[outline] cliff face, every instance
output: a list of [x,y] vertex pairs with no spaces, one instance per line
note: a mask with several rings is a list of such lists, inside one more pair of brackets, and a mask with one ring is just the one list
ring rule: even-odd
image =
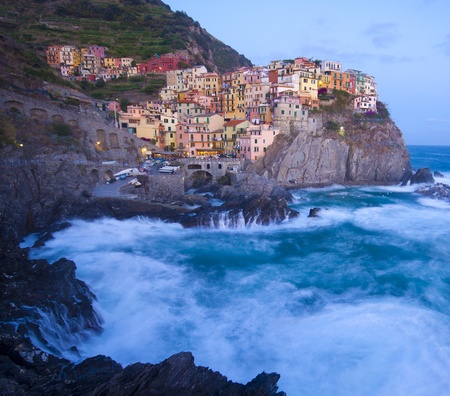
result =
[[382,120],[355,119],[349,107],[338,113],[329,113],[323,112],[311,116],[307,125],[293,123],[280,125],[282,132],[268,149],[265,157],[250,166],[251,169],[268,178],[272,178],[282,183],[293,183],[303,185],[323,185],[336,183],[349,184],[399,183],[407,173],[411,171],[409,156],[401,132],[390,118]]

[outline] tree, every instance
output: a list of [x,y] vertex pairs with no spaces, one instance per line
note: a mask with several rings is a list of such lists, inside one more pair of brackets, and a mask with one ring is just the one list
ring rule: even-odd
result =
[[95,84],[95,85],[97,88],[101,88],[105,86],[106,84],[106,82],[101,78],[97,80]]
[[126,98],[121,98],[119,104],[120,102],[120,107],[123,112],[126,112],[127,110],[127,106],[130,105],[130,101]]

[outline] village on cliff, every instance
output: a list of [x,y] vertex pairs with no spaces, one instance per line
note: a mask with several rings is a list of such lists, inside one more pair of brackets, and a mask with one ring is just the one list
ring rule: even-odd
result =
[[254,161],[265,155],[267,147],[271,145],[276,135],[286,130],[286,126],[293,122],[305,131],[315,131],[315,116],[320,109],[333,103],[335,93],[345,92],[353,104],[354,115],[376,117],[378,99],[375,78],[358,70],[350,69],[344,71],[340,62],[328,60],[313,60],[302,57],[289,60],[272,61],[268,66],[244,67],[220,75],[209,71],[204,65],[190,66],[188,57],[183,52],[158,55],[143,63],[138,63],[131,58],[112,58],[105,56],[106,48],[101,46],[91,46],[80,49],[72,45],[48,46],[46,51],[47,63],[61,72],[62,76],[72,81],[110,81],[121,77],[129,77],[157,73],[166,77],[166,86],[159,91],[159,99],[137,104],[128,105],[126,111],[122,111],[117,100],[108,103],[107,108],[113,114],[115,127],[124,129],[138,138],[149,141],[163,151],[182,157],[219,156],[231,156]]

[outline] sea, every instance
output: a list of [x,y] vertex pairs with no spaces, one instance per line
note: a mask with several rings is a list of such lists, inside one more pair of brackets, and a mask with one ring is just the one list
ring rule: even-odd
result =
[[[261,372],[278,372],[281,376],[277,386],[289,395],[409,395],[450,395],[450,202],[415,194],[416,186],[370,186],[350,187],[334,185],[324,188],[311,188],[293,191],[292,207],[300,212],[299,218],[268,226],[249,225],[229,226],[226,219],[216,228],[184,228],[180,225],[140,217],[122,221],[106,218],[93,221],[71,220],[71,227],[58,232],[43,247],[30,249],[31,258],[46,258],[52,263],[63,256],[76,262],[76,276],[87,283],[96,296],[95,308],[104,321],[102,334],[84,339],[64,335],[64,329],[47,329],[61,355],[75,361],[100,354],[110,356],[124,366],[136,362],[157,363],[180,351],[193,352],[196,364],[220,372],[230,380],[246,384]],[[442,174],[435,181],[450,184],[450,146],[408,146],[413,169],[427,167]],[[319,217],[308,218],[309,209],[320,207]],[[37,236],[31,234],[22,245],[30,247]],[[80,354],[74,354],[74,345]]]

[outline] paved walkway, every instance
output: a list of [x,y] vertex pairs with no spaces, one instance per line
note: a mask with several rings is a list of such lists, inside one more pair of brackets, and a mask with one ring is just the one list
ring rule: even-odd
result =
[[120,192],[120,188],[128,183],[133,178],[126,178],[124,181],[119,179],[114,182],[110,184],[106,184],[106,182],[101,182],[93,189],[94,196],[99,197],[119,197],[123,198],[130,197],[136,198],[136,196],[131,194],[124,194]]

